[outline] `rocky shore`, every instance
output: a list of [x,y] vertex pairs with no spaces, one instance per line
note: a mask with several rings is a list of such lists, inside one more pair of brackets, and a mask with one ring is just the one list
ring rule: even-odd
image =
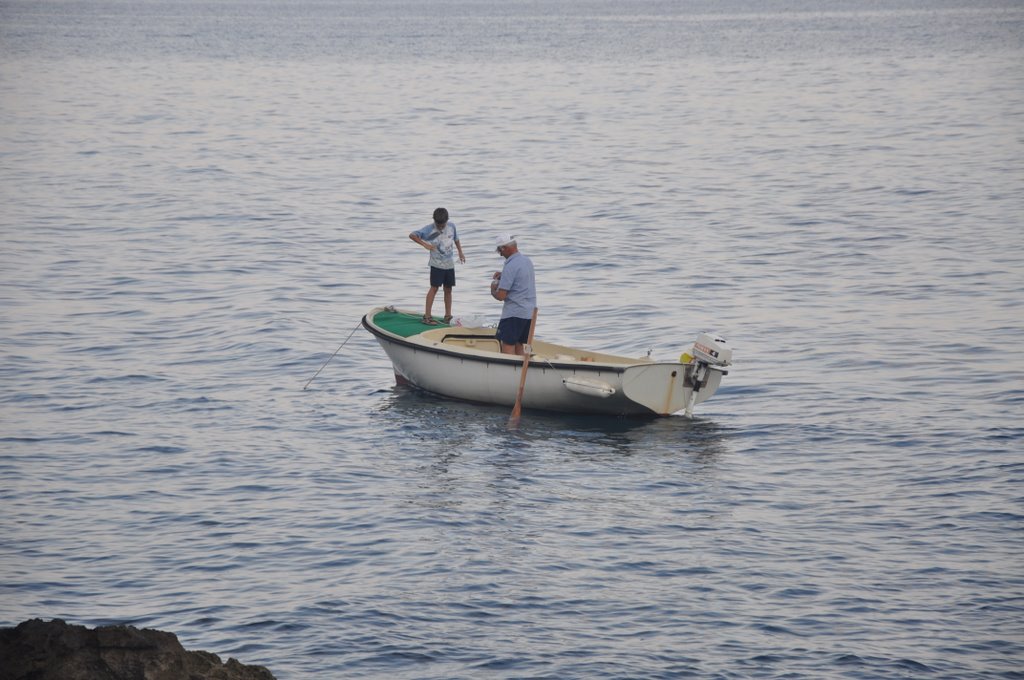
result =
[[223,664],[217,655],[208,652],[185,650],[173,633],[127,626],[103,626],[93,629],[56,620],[31,619],[11,628],[0,629],[0,680],[275,680],[270,671],[262,666],[245,665],[232,658]]

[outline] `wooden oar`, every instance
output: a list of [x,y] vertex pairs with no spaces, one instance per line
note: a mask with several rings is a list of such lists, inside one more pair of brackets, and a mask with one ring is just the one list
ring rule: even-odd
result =
[[522,404],[522,400],[530,357],[536,324],[537,319],[538,309],[534,308],[532,316],[530,329],[528,337],[527,345],[524,349],[524,353],[520,381],[514,407],[508,422],[508,427],[513,428],[518,426],[520,420]]

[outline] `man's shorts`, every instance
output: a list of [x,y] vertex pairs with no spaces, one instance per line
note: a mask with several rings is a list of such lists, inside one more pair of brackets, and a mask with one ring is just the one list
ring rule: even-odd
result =
[[529,334],[531,323],[531,319],[508,317],[500,320],[497,328],[496,335],[497,339],[502,343],[511,345],[520,344],[526,344],[529,340]]
[[430,268],[430,287],[455,287],[455,268],[445,269],[432,266]]

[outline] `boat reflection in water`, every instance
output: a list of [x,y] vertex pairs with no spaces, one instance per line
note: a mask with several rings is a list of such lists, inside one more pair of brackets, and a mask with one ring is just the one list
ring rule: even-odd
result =
[[397,385],[381,393],[382,399],[370,415],[377,432],[403,431],[402,441],[417,441],[415,450],[397,451],[403,455],[430,453],[431,463],[453,462],[468,454],[487,457],[510,456],[516,459],[538,455],[564,456],[575,461],[618,461],[625,458],[669,462],[675,467],[681,462],[695,470],[713,466],[730,452],[729,442],[734,431],[706,418],[689,418],[679,415],[663,418],[628,418],[530,411],[514,430],[507,427],[508,410],[503,406],[478,405],[442,398],[407,385]]

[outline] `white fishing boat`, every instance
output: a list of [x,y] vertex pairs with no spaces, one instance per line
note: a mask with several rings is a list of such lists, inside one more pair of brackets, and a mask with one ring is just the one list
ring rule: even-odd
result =
[[[732,351],[725,340],[712,334],[701,334],[691,349],[675,361],[654,361],[647,358],[631,358],[533,340],[521,402],[523,408],[570,413],[624,416],[663,416],[683,411],[690,417],[694,406],[712,397],[731,363]],[[522,356],[501,353],[494,328],[423,324],[421,314],[388,307],[375,308],[363,317],[362,325],[376,338],[392,362],[397,382],[445,397],[471,402],[509,406],[515,402],[524,365]]]

